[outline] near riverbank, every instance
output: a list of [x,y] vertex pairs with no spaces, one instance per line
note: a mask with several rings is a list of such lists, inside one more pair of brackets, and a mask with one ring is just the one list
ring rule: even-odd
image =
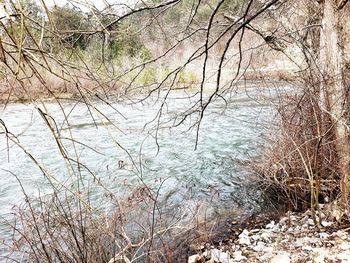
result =
[[319,223],[315,224],[311,217],[311,213],[309,210],[303,213],[288,212],[277,221],[272,220],[267,224],[261,227],[253,225],[242,230],[240,234],[216,246],[211,246],[203,245],[198,253],[189,257],[188,263],[211,262],[229,263],[238,262],[294,263],[304,262],[311,263],[321,263],[325,262],[334,263],[343,263],[350,262],[350,226],[349,222],[344,222],[340,223],[336,220],[338,216],[337,211],[332,205],[322,205],[322,209],[318,215],[318,220],[321,219]]

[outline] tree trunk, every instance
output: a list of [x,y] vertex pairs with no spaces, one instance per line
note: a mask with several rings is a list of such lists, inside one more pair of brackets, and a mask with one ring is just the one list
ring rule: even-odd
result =
[[330,118],[331,122],[330,126],[334,134],[335,142],[335,148],[337,153],[339,169],[341,177],[341,203],[343,210],[349,214],[350,180],[349,175],[350,155],[349,131],[347,118],[348,108],[348,99],[346,78],[344,68],[345,63],[344,50],[345,47],[342,42],[343,38],[343,23],[347,23],[349,18],[341,19],[341,11],[336,0],[324,0],[323,5],[323,10],[322,27],[320,35],[320,60],[321,82],[321,105],[323,109]]

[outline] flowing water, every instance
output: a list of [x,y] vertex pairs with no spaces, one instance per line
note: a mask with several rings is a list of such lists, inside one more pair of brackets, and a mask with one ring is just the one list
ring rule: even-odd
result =
[[[167,199],[170,203],[186,205],[190,202],[205,201],[211,203],[214,209],[234,207],[242,207],[247,210],[255,209],[256,203],[248,189],[242,186],[242,182],[249,172],[238,164],[259,154],[259,150],[265,143],[264,137],[275,114],[271,103],[278,90],[260,90],[255,87],[241,90],[226,96],[226,104],[222,99],[214,103],[208,108],[201,125],[197,149],[195,151],[196,129],[189,129],[193,121],[193,116],[188,117],[183,124],[174,127],[174,117],[197,98],[179,99],[184,95],[179,93],[172,96],[163,108],[160,129],[156,130],[158,122],[156,118],[160,104],[153,100],[136,104],[124,102],[114,102],[112,106],[97,102],[93,105],[98,109],[88,108],[82,104],[66,102],[61,105],[46,101],[45,106],[53,120],[69,156],[73,158],[77,155],[84,166],[74,166],[74,171],[81,174],[86,184],[98,180],[113,192],[123,194],[126,190],[125,185],[138,185],[141,179],[150,186],[158,187],[160,181],[164,181],[161,192],[162,197]],[[69,176],[66,164],[48,127],[36,107],[43,109],[43,105],[23,104],[14,103],[7,106],[5,110],[0,110],[0,118],[21,146],[7,140],[5,134],[0,134],[0,212],[3,217],[9,214],[13,205],[22,202],[24,197],[16,176],[22,183],[28,195],[39,196],[51,190],[42,172],[30,157],[29,153],[51,175],[61,181],[68,180]],[[92,193],[98,199],[103,190]],[[73,148],[70,136],[78,141]],[[68,119],[69,125],[62,114],[62,107]],[[111,122],[106,121],[99,112],[103,113]]]

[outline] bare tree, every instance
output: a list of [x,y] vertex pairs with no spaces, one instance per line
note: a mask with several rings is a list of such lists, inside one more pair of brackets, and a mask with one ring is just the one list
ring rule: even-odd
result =
[[342,198],[342,205],[349,216],[350,180],[349,176],[350,162],[349,120],[349,103],[348,99],[349,85],[349,71],[348,66],[350,62],[348,59],[349,49],[348,43],[344,42],[347,36],[348,23],[344,15],[350,10],[347,1],[340,1],[326,0],[322,2],[322,27],[320,35],[320,58],[321,84],[321,104],[323,109],[329,116],[335,137],[335,144],[338,156],[339,167],[342,178],[340,183]]

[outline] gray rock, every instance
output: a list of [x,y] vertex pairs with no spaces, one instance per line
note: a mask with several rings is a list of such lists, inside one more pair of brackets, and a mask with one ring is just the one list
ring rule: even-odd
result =
[[249,246],[251,243],[249,236],[249,231],[245,229],[245,231],[244,229],[240,235],[239,234],[239,239],[238,241],[240,245],[245,245]]
[[[329,257],[329,251],[327,249],[323,248],[315,248],[314,247],[313,252],[314,257],[312,263],[324,263],[325,261],[326,256],[327,256],[327,259],[331,259]],[[328,262],[328,260],[327,260],[326,262]],[[330,262],[332,262],[331,260]]]
[[262,256],[258,257],[259,261],[262,262],[270,262],[267,260],[271,259],[272,255],[273,254],[264,253]]
[[217,249],[212,249],[210,252],[211,258],[214,262],[223,263],[229,263],[230,261],[230,255],[228,253],[221,251]]
[[271,263],[290,263],[291,261],[289,254],[290,253],[282,252],[272,258],[270,262]]
[[239,236],[249,236],[249,231],[246,229],[245,228]]
[[292,227],[291,227],[287,229],[287,232],[290,233],[294,233],[295,231],[296,230]]
[[270,241],[271,234],[267,232],[265,232],[261,234],[261,239],[267,242],[271,242]]
[[252,238],[251,239],[255,240],[253,241],[257,241],[261,238],[260,237],[259,235],[254,235],[250,237]]
[[280,219],[280,223],[285,223],[290,219],[288,217],[284,217]]
[[201,256],[197,254],[193,255],[188,258],[188,263],[196,263],[200,262],[201,258]]
[[314,249],[310,246],[305,246],[304,245],[303,250],[309,251],[312,251]]
[[298,219],[295,215],[291,215],[290,218],[290,219],[294,224]]
[[[348,238],[348,234],[347,234],[340,230],[338,230],[335,234],[335,235],[344,240],[346,240]],[[331,234],[334,235],[334,234],[335,233]]]
[[303,238],[297,238],[294,243],[294,245],[296,248],[304,246],[304,242]]
[[322,232],[319,234],[320,238],[324,239],[329,237],[329,233],[328,235],[326,232]]
[[275,227],[275,221],[271,221],[270,223],[266,225],[266,227],[267,229],[271,229]]
[[322,221],[321,224],[323,227],[327,227],[332,225],[333,223],[334,222]]
[[299,226],[295,226],[294,231],[296,232],[294,233],[298,233],[303,229]]
[[253,247],[253,250],[257,252],[260,252],[264,250],[266,246],[264,242],[258,242],[256,246]]
[[298,222],[307,223],[309,218],[307,215],[302,218],[298,220],[300,221]]
[[343,253],[339,253],[337,256],[338,259],[342,260],[342,262],[350,262],[350,252],[341,252]]
[[272,247],[265,247],[262,252],[266,253],[267,254],[272,254],[272,253],[274,250],[274,248]]
[[343,242],[339,245],[340,249],[348,251],[350,251],[350,243],[346,242]]
[[308,225],[313,226],[315,225],[313,220],[312,219],[308,219]]
[[242,255],[242,251],[236,251],[232,254],[233,258],[232,261],[237,262],[244,261],[242,260],[247,260],[247,258],[246,257]]
[[250,237],[244,236],[240,237],[239,238],[239,243],[240,245],[244,245],[249,246],[251,243],[250,239],[248,238]]
[[314,244],[318,243],[319,239],[315,237],[309,237],[308,240],[309,243]]

